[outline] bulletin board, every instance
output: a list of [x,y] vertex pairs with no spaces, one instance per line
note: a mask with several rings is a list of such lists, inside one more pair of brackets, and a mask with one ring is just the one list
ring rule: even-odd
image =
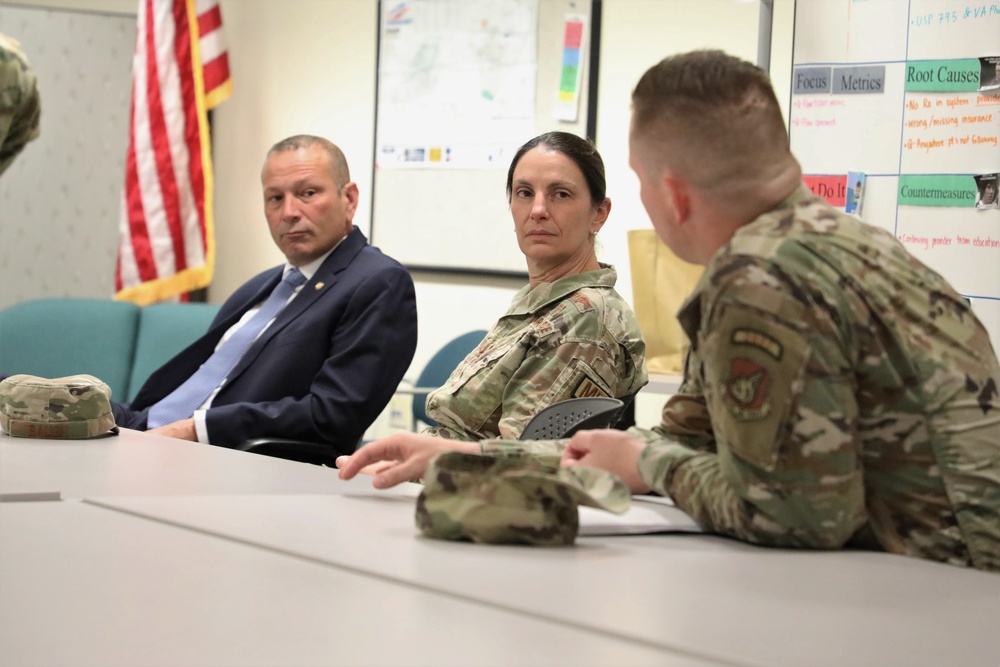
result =
[[518,146],[544,131],[561,130],[593,137],[591,61],[599,35],[599,3],[588,0],[493,0],[484,3],[461,0],[384,0],[380,2],[375,151],[372,204],[372,243],[411,269],[434,271],[526,276],[525,260],[517,245],[505,192],[507,169]]
[[891,231],[913,255],[943,275],[968,300],[991,334],[995,349],[1000,349],[1000,207],[988,197],[997,190],[1000,167],[1000,4],[959,0],[827,0],[796,2],[790,125],[791,143],[812,190],[870,223]]

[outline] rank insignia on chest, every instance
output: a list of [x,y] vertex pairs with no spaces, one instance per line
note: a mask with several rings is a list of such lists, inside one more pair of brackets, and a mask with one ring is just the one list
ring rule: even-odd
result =
[[576,398],[591,397],[607,397],[610,395],[588,377],[584,377],[573,391],[572,396]]
[[725,382],[724,391],[727,406],[732,414],[738,419],[745,420],[761,419],[770,413],[771,405],[768,394],[770,382],[770,373],[760,365],[750,360],[743,358],[733,358],[731,364],[729,375]]

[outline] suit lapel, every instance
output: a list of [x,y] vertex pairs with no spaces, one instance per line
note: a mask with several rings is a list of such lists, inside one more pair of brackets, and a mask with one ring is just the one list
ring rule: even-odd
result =
[[[227,385],[240,375],[256,358],[267,343],[290,323],[305,312],[328,291],[332,289],[338,280],[338,274],[346,268],[367,244],[367,239],[356,227],[341,244],[323,263],[290,303],[280,311],[271,324],[249,348],[228,376]],[[262,289],[257,299],[249,304],[243,313],[252,305],[267,297],[280,279],[280,269],[274,280],[269,280],[267,289]]]

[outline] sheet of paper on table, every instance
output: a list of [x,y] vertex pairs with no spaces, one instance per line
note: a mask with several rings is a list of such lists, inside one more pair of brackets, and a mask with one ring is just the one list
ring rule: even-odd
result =
[[583,506],[579,508],[580,525],[579,536],[637,535],[659,533],[704,533],[691,517],[675,506],[669,498],[649,495],[635,495],[631,506],[625,513],[618,515],[605,511]]

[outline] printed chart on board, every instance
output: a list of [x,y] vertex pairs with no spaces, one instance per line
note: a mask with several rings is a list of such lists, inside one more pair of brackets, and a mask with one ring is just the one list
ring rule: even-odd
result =
[[791,147],[801,162],[808,186],[833,204],[893,233],[914,255],[946,277],[968,300],[991,334],[995,349],[1000,349],[1000,145],[1000,1],[935,0],[799,0],[796,9],[790,124]]
[[447,169],[505,167],[516,149],[535,128],[537,0],[493,0],[489,3],[467,3],[450,0],[410,0],[385,3],[380,41],[378,116],[378,161],[380,169],[431,168]]

